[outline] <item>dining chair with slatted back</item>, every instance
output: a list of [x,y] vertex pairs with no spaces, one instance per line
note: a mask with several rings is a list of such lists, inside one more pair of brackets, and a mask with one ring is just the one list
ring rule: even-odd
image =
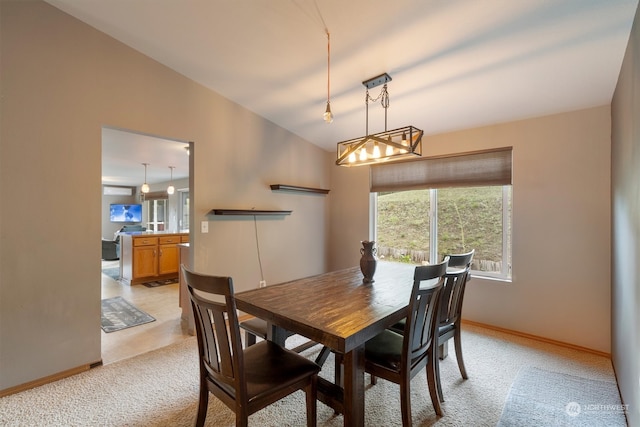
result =
[[[439,359],[443,359],[446,352],[444,347],[448,345],[448,341],[453,337],[458,366],[463,379],[468,379],[462,353],[461,330],[461,323],[463,302],[466,284],[471,279],[470,270],[475,250],[462,254],[452,254],[448,255],[449,261],[449,266],[441,295],[438,331],[439,351]],[[440,378],[439,361],[437,361],[436,371],[437,377],[437,383],[440,397],[444,402]]]
[[[437,314],[440,293],[444,282],[448,259],[438,264],[416,267],[414,271],[413,286],[407,312],[407,333],[402,335],[388,329],[379,334],[365,343],[365,371],[371,374],[372,383],[376,382],[377,376],[400,385],[402,423],[404,427],[412,425],[411,412],[410,389],[411,379],[426,367],[427,382],[433,407],[437,415],[443,416],[436,381],[436,355],[435,350],[437,346]],[[336,354],[336,372],[340,371],[341,355]],[[340,374],[335,379],[340,382]]]
[[[320,367],[311,361],[270,341],[261,341],[243,350],[237,316],[232,277],[204,275],[192,272],[182,265],[182,269],[191,300],[196,327],[198,345],[200,376],[199,402],[196,426],[204,426],[210,392],[236,413],[236,426],[248,426],[248,416],[301,389],[306,393],[307,426],[315,426],[317,409],[317,377]],[[224,302],[216,301],[222,297]]]
[[[455,336],[455,331],[457,328],[459,334],[464,292],[466,288],[466,284],[471,278],[470,271],[475,249],[469,252],[461,254],[450,254],[445,256],[449,258],[447,274],[448,276],[446,280],[441,294],[440,317],[439,316],[440,328],[439,332],[440,338],[439,343],[441,348],[446,345],[449,339]],[[461,366],[461,372],[464,372],[464,365]],[[459,339],[454,339],[455,342],[459,342]],[[456,344],[457,349],[460,344]]]
[[[468,379],[462,353],[461,330],[461,315],[466,284],[470,279],[470,269],[475,250],[461,254],[451,254],[444,257],[449,259],[446,277],[440,296],[440,301],[438,333],[438,359],[443,359],[447,353],[446,348],[449,340],[453,337],[458,366],[463,379]],[[439,360],[436,360],[436,376],[439,398],[444,401],[440,377]],[[406,319],[402,320],[389,329],[402,334],[405,328]]]

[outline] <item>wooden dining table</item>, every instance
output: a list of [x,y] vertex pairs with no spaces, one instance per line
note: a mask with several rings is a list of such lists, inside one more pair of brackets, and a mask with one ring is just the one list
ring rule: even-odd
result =
[[318,399],[344,415],[344,426],[364,426],[364,343],[405,317],[412,289],[414,265],[393,262],[379,261],[372,283],[365,283],[358,266],[235,294],[237,309],[263,319],[271,325],[267,338],[284,346],[285,339],[293,333],[301,335],[343,354],[343,387],[319,377]]

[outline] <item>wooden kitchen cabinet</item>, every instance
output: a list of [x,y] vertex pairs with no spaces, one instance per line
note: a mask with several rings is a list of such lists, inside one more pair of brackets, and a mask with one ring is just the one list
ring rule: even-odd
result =
[[148,277],[152,278],[157,275],[157,246],[143,247],[135,247],[133,251],[133,278],[144,278]]
[[177,277],[179,266],[179,252],[177,244],[181,243],[181,236],[177,235],[173,236],[159,237],[159,249],[158,270],[158,274],[161,275],[175,273]]
[[122,282],[130,285],[158,280],[177,279],[179,268],[179,250],[177,245],[189,238],[187,233],[177,233],[173,234],[167,233],[158,234],[140,233],[132,233],[130,234],[121,234],[121,247]]

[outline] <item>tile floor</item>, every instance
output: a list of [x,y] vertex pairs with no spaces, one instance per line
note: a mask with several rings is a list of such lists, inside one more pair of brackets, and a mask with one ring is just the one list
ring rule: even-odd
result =
[[[107,364],[160,348],[189,337],[185,322],[181,318],[182,310],[178,304],[179,287],[178,283],[152,288],[148,288],[141,284],[131,286],[122,284],[102,273],[102,298],[121,296],[139,308],[154,317],[156,321],[142,325],[110,333],[101,332],[102,336],[102,358],[103,364]],[[119,261],[102,261],[102,268],[117,267]]]

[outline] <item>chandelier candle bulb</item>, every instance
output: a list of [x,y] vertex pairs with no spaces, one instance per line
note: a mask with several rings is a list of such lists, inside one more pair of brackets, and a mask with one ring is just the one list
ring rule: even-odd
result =
[[372,158],[377,159],[381,157],[380,149],[379,146],[378,142],[375,142],[374,145]]
[[385,154],[388,157],[393,155],[393,147],[391,145],[387,144]]

